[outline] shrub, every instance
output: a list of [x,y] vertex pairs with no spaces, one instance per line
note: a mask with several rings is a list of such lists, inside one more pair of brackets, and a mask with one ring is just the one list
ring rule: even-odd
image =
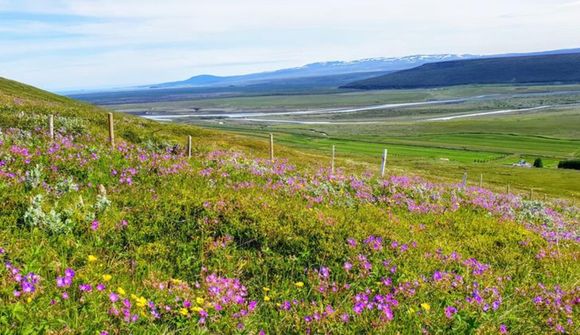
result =
[[43,167],[39,164],[37,164],[34,168],[28,171],[26,171],[25,176],[25,188],[29,191],[34,189],[40,186],[41,183],[43,178]]
[[580,159],[577,159],[573,160],[560,161],[557,168],[564,169],[571,169],[580,170]]
[[541,158],[536,158],[533,164],[534,167],[537,168],[543,168],[543,162]]
[[59,213],[52,209],[47,214],[42,210],[43,196],[39,194],[32,199],[31,204],[25,213],[23,219],[25,225],[31,228],[38,227],[50,233],[55,234],[68,233],[72,227],[72,222],[69,217],[71,213]]

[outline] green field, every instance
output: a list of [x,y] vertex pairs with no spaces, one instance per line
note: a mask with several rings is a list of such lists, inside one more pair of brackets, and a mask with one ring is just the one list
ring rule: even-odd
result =
[[[304,95],[262,96],[202,99],[187,101],[111,106],[118,110],[130,110],[137,113],[145,111],[157,115],[188,114],[195,107],[202,113],[226,115],[238,113],[262,112],[260,117],[230,119],[226,117],[204,118],[189,117],[174,119],[177,123],[190,123],[267,140],[268,133],[275,133],[276,143],[328,157],[331,147],[335,144],[339,159],[344,160],[344,166],[364,168],[377,172],[383,149],[389,149],[389,168],[395,171],[406,171],[435,178],[460,179],[465,171],[472,182],[478,183],[482,174],[485,185],[504,190],[508,184],[526,193],[532,188],[542,196],[546,194],[552,197],[580,197],[580,179],[575,171],[564,171],[556,169],[559,160],[580,158],[580,87],[576,85],[550,86],[512,86],[490,85],[418,90],[396,90]],[[326,113],[320,109],[352,108],[397,103],[443,100],[466,99],[455,103],[408,106],[344,113]],[[491,115],[435,121],[429,119],[477,113],[542,107],[546,108]],[[531,163],[536,157],[544,161],[544,169],[528,169],[511,166],[523,159]]]

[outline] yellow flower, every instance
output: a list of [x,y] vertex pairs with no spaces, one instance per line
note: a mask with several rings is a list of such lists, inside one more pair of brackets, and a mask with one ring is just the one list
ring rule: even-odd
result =
[[304,284],[303,282],[296,282],[295,285],[296,287],[301,288],[305,285]]
[[98,260],[98,258],[96,256],[92,255],[88,255],[88,261],[90,262],[94,262]]
[[108,274],[104,274],[102,277],[103,281],[106,282],[110,281],[112,278],[112,276]]
[[29,304],[32,300],[32,298],[30,297],[29,298],[28,296],[27,301]]
[[198,297],[196,299],[196,303],[200,305],[201,305],[205,302],[204,298]]
[[143,298],[145,297],[141,297],[137,299],[137,306],[140,307],[145,307],[147,304],[147,299]]
[[267,302],[271,300],[269,296],[264,296],[264,301]]
[[126,294],[125,290],[123,288],[119,287],[118,288],[117,290],[118,294],[122,295],[122,296]]
[[270,291],[270,288],[266,287],[263,287],[263,291],[266,292]]
[[192,306],[192,310],[195,312],[199,312],[203,310],[202,308],[198,306],[194,306],[193,308]]
[[129,295],[131,296],[131,299],[135,300],[135,301],[139,299],[139,297],[134,294]]
[[422,303],[421,306],[425,311],[429,312],[431,307],[428,303]]
[[185,316],[187,316],[189,312],[188,311],[186,308],[181,308],[179,311],[179,313]]

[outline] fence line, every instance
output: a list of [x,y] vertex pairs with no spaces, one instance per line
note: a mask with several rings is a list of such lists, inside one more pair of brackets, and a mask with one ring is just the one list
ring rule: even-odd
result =
[[[109,143],[113,149],[115,146],[115,139],[114,118],[113,113],[108,113]],[[384,149],[382,156],[381,167],[381,177],[384,177],[388,160],[388,149]],[[50,114],[48,120],[49,135],[52,141],[55,135],[54,128],[54,115]],[[332,144],[331,169],[331,173],[334,174],[336,167],[336,146]],[[273,162],[275,158],[274,155],[274,137],[273,133],[269,133],[270,145],[270,161]],[[192,136],[188,134],[187,141],[187,149],[186,149],[188,158],[192,158]],[[464,172],[461,184],[463,188],[467,188],[467,181],[468,173]],[[534,188],[529,188],[529,200],[534,200]],[[506,194],[511,194],[511,187],[510,183],[506,183]],[[480,188],[483,187],[483,173],[480,174],[479,184]],[[545,203],[548,199],[548,195],[544,193],[543,199]]]
[[334,174],[335,172],[335,145],[332,145],[332,152],[331,169],[331,174]]
[[270,161],[273,162],[274,160],[274,137],[272,133],[270,133]]
[[381,172],[381,177],[384,177],[385,173],[386,163],[387,165],[387,160],[388,150],[386,149],[384,149],[383,156],[382,155]]
[[192,138],[189,134],[187,142],[187,150],[188,158],[191,158],[192,156]]
[[54,140],[54,117],[51,113],[51,115],[49,115],[49,120],[48,118],[49,126],[49,134],[51,141]]
[[112,148],[116,147],[115,146],[115,141],[114,124],[113,115],[112,113],[108,113],[108,117],[109,133],[109,141],[111,145]]

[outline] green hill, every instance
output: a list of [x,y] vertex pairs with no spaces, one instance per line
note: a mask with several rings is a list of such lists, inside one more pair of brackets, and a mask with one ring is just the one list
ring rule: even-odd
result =
[[[385,178],[312,168],[320,158],[281,148],[275,154],[300,162],[295,166],[284,160],[263,159],[266,145],[246,138],[187,126],[166,125],[115,113],[118,138],[114,148],[107,141],[106,111],[5,80],[0,80],[0,277],[0,331],[7,334],[255,334],[335,333],[339,334],[494,333],[534,334],[561,331],[577,333],[579,262],[578,209],[566,201],[530,201],[513,194],[496,193],[477,187],[432,182],[413,176],[389,175]],[[188,134],[194,137],[194,151],[190,159],[180,144]],[[55,115],[55,139],[50,139],[46,124],[49,113]]]
[[427,64],[414,68],[356,82],[343,86],[343,88],[366,89],[395,89],[436,87],[473,84],[530,83],[580,83],[580,53],[570,54],[548,55],[520,57],[507,57],[453,61]]

